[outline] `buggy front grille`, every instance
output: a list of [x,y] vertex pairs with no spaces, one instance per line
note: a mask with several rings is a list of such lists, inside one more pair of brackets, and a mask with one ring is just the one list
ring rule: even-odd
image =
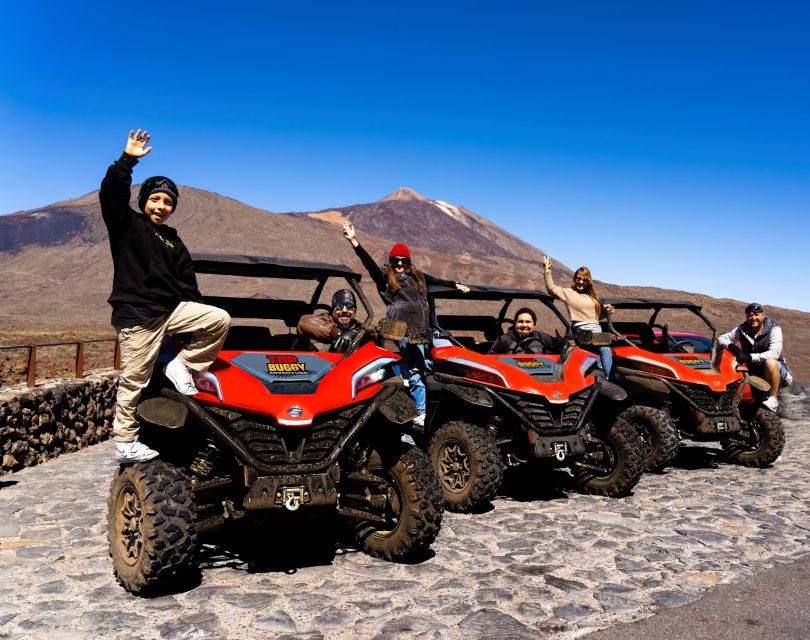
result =
[[722,392],[713,392],[705,386],[699,385],[676,384],[676,388],[694,404],[701,412],[709,414],[729,414],[734,412],[737,408],[739,402],[738,393],[742,381],[740,380],[728,386],[726,390]]
[[572,434],[576,433],[581,417],[587,403],[591,388],[570,396],[568,403],[564,404],[552,404],[546,398],[513,394],[501,394],[509,399],[513,406],[525,416],[533,425],[533,430],[542,435],[549,435]]

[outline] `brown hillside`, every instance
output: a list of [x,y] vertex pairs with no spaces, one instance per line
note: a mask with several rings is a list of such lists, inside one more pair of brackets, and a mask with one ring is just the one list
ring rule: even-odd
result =
[[[182,186],[180,204],[171,221],[192,251],[254,254],[342,263],[361,271],[359,260],[341,236],[339,222],[344,216],[357,225],[361,241],[381,262],[394,241],[407,242],[422,269],[434,275],[470,282],[527,288],[542,286],[541,264],[543,252],[465,208],[428,198],[403,188],[377,202],[330,209],[315,213],[279,214],[257,209],[222,195]],[[1,343],[7,344],[42,342],[61,336],[110,336],[108,298],[113,268],[96,192],[77,199],[63,201],[47,207],[0,217],[0,266],[4,275],[0,298]],[[720,331],[730,329],[740,321],[742,303],[685,292],[599,283],[602,294],[687,299],[699,302]],[[786,330],[786,354],[799,381],[810,382],[810,313],[775,308],[768,310]],[[562,265],[554,270],[558,283],[568,282],[572,272]],[[684,329],[703,331],[691,318],[684,318]],[[256,285],[245,284],[241,294],[259,293]]]

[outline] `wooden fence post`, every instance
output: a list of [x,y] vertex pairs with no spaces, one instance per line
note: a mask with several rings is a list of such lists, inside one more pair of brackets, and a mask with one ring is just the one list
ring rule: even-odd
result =
[[76,379],[82,379],[84,371],[84,345],[80,340],[76,345],[76,358],[75,375]]
[[27,384],[27,388],[32,388],[35,386],[36,370],[36,346],[32,344],[28,348]]

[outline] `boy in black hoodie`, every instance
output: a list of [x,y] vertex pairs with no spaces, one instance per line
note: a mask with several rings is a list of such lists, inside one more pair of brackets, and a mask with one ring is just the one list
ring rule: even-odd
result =
[[99,193],[103,219],[108,229],[114,269],[113,288],[108,301],[112,306],[112,323],[118,335],[121,353],[121,365],[113,431],[117,462],[144,462],[157,456],[157,452],[138,441],[138,427],[135,410],[143,388],[148,385],[164,334],[192,332],[192,341],[166,366],[165,373],[180,393],[190,395],[197,393],[190,370],[205,371],[216,358],[230,326],[230,318],[225,311],[202,303],[190,254],[175,230],[164,225],[176,208],[179,194],[174,182],[162,176],[152,177],[143,182],[138,197],[139,212],[129,206],[133,167],[153,149],[146,146],[151,136],[141,129],[130,132],[124,154],[109,167]]

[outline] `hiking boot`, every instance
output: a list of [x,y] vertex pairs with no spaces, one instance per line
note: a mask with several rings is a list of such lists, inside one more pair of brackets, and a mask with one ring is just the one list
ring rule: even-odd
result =
[[773,396],[770,396],[761,404],[772,411],[776,412],[778,408],[778,402],[777,398]]
[[175,357],[165,368],[164,372],[166,376],[173,384],[179,393],[189,396],[196,395],[198,391],[194,384],[191,373],[185,365]]
[[119,442],[115,443],[115,460],[120,463],[126,463],[145,462],[156,457],[160,454],[141,442],[135,440],[134,442],[122,443]]

